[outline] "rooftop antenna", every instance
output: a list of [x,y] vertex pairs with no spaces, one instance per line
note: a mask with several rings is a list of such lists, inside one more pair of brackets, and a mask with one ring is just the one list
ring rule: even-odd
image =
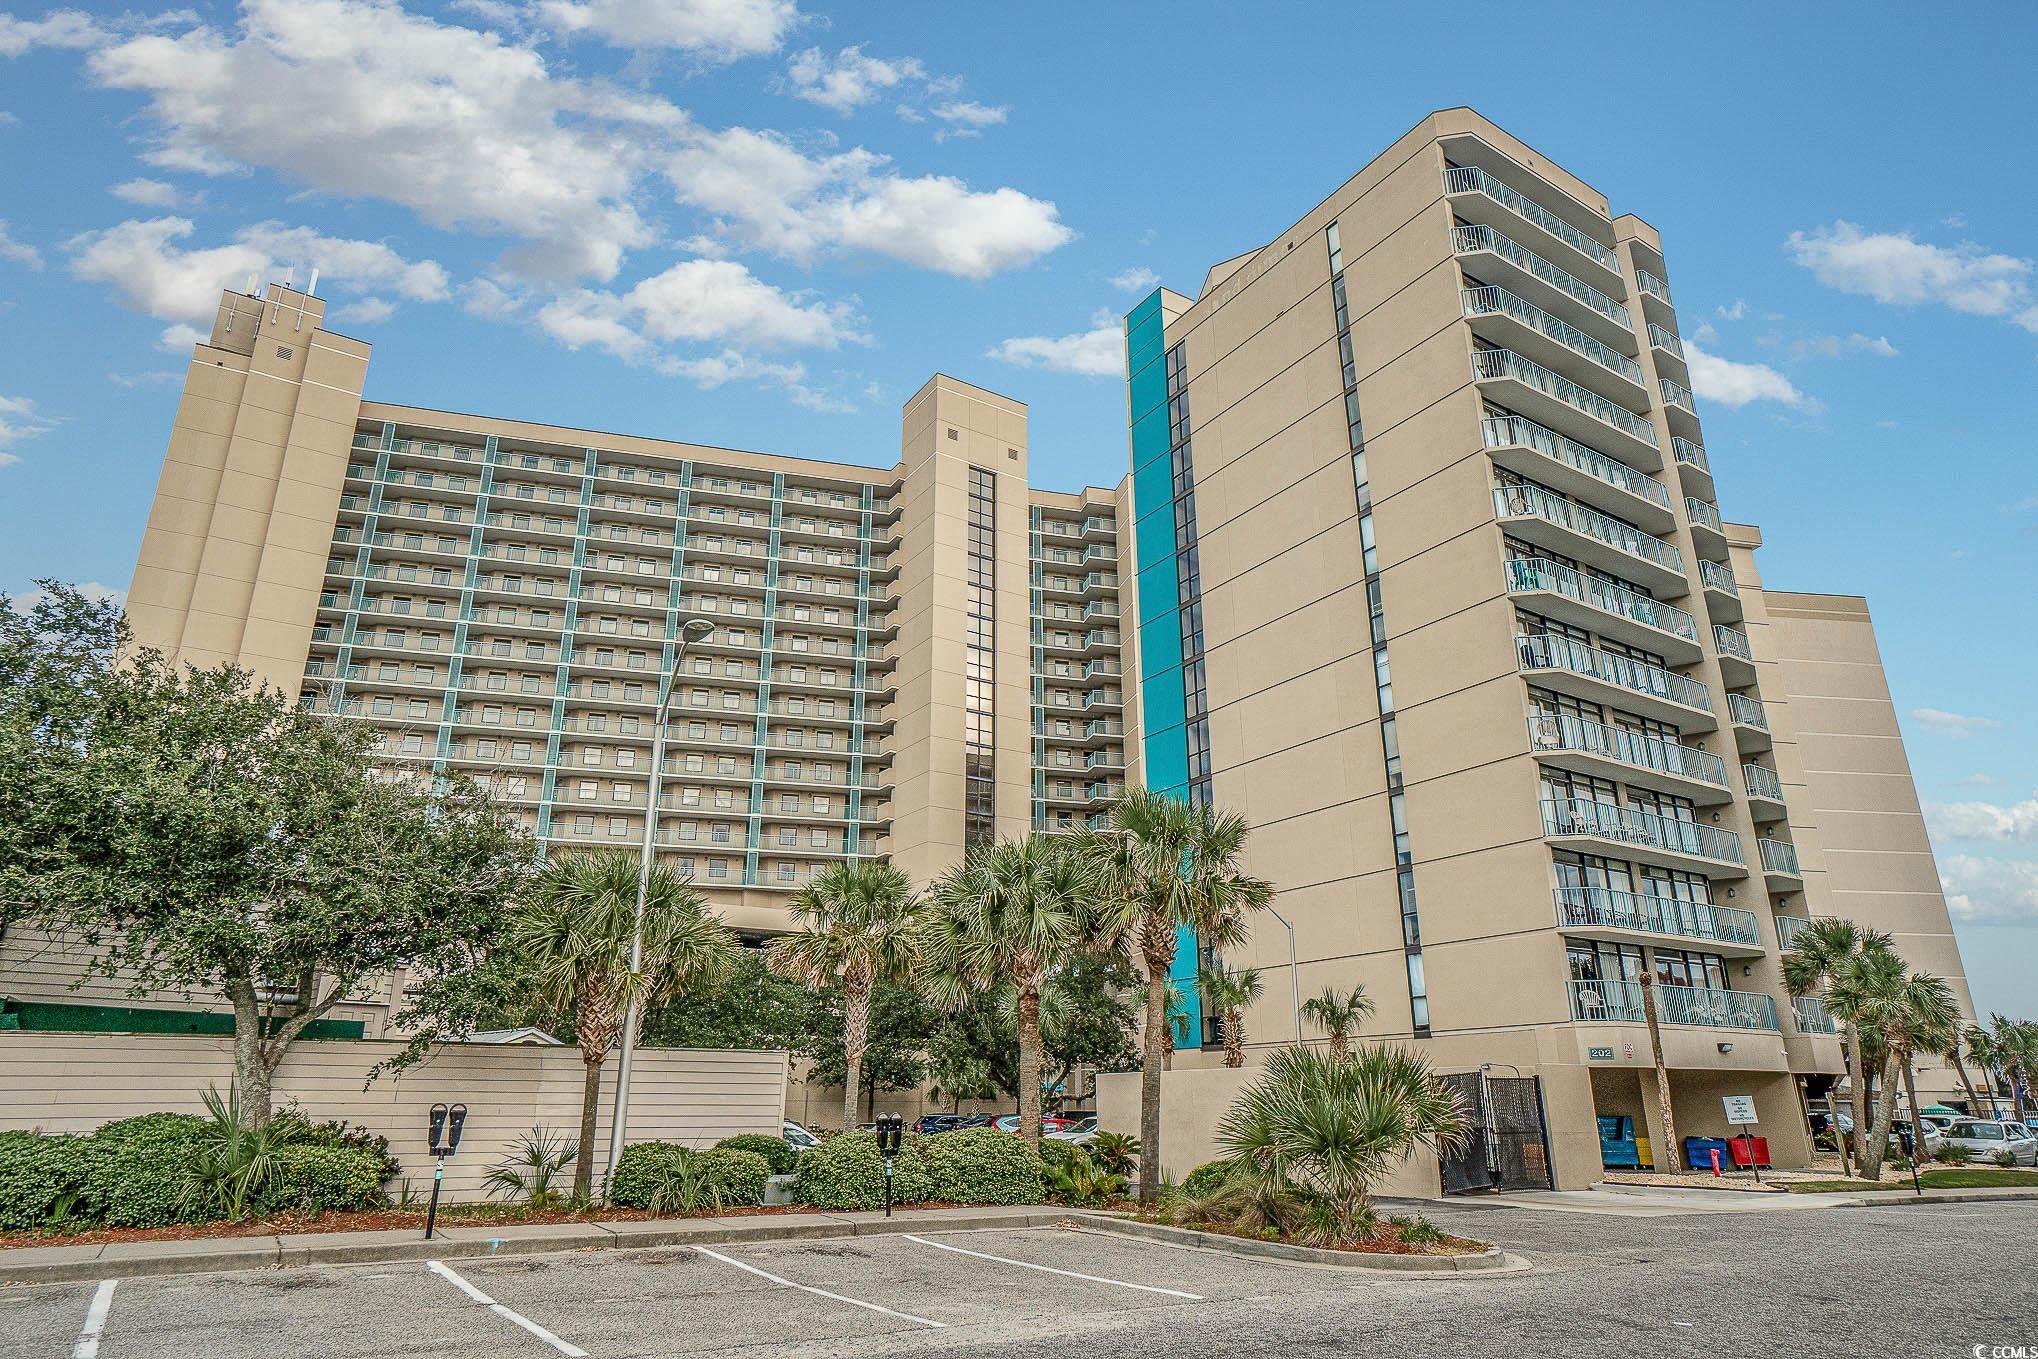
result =
[[306,303],[315,292],[318,278],[318,269],[314,266],[310,272],[309,281],[306,287],[300,295],[296,316],[293,322],[293,331],[301,330]]

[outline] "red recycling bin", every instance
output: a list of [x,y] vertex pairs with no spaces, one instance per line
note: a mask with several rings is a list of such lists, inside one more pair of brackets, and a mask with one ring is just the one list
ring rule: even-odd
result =
[[1734,1166],[1747,1169],[1751,1164],[1766,1168],[1771,1166],[1769,1146],[1766,1138],[1759,1137],[1737,1136],[1729,1139],[1729,1146]]

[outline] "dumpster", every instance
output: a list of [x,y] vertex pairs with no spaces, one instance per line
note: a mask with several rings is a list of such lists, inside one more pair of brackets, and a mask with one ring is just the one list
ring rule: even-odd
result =
[[1642,1163],[1632,1118],[1624,1115],[1600,1115],[1597,1119],[1603,1165],[1608,1169],[1638,1168]]
[[1733,1165],[1739,1168],[1748,1168],[1753,1164],[1767,1169],[1771,1166],[1769,1146],[1766,1138],[1741,1135],[1729,1139]]
[[1712,1154],[1717,1151],[1720,1165],[1724,1169],[1732,1164],[1729,1146],[1724,1139],[1700,1137],[1687,1137],[1684,1141],[1685,1156],[1689,1167],[1699,1170],[1711,1169],[1713,1165]]

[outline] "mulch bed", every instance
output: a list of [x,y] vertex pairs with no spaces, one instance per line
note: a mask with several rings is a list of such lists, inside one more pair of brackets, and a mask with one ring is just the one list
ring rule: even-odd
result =
[[1312,1248],[1359,1254],[1454,1256],[1483,1254],[1489,1247],[1487,1243],[1443,1234],[1434,1242],[1412,1243],[1400,1239],[1400,1228],[1383,1221],[1377,1234],[1363,1242],[1347,1245],[1320,1245],[1287,1239],[1279,1235],[1242,1229],[1219,1223],[1199,1222],[1174,1222],[1157,1215],[1138,1215],[1141,1220],[1160,1225],[1185,1227],[1192,1230],[1253,1240],[1271,1241],[1291,1245],[1308,1245]]

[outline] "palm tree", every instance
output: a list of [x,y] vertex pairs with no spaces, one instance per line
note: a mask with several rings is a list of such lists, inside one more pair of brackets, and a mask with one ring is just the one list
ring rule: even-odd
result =
[[1217,1129],[1217,1143],[1238,1165],[1233,1174],[1269,1196],[1290,1185],[1304,1190],[1313,1199],[1308,1234],[1323,1245],[1350,1245],[1370,1235],[1375,1225],[1369,1197],[1373,1184],[1422,1145],[1445,1155],[1464,1146],[1468,1126],[1467,1113],[1456,1094],[1434,1076],[1420,1055],[1373,1043],[1345,1058],[1297,1046],[1274,1052],[1261,1076],[1228,1110]]
[[[1999,1110],[1996,1098],[1997,1071],[2003,1066],[2003,1051],[1993,1030],[1976,1025],[1969,1025],[1963,1033],[1963,1042],[1968,1055],[1980,1070],[1983,1088],[1988,1096],[1988,1116],[1995,1117]],[[1984,1112],[1977,1103],[1970,1111],[1974,1117],[1984,1116]]]
[[1955,1068],[1967,1097],[1968,1105],[1974,1116],[1980,1116],[1980,1108],[1977,1092],[1964,1061],[1967,1030],[1966,1026],[1956,1025],[1944,1045],[1936,1054],[1950,1061]]
[[1083,950],[1087,877],[1065,836],[1037,834],[980,848],[935,882],[930,891],[934,906],[926,933],[925,959],[930,982],[942,999],[956,1003],[975,990],[1009,984],[1016,993],[1018,1040],[1018,1101],[1022,1136],[1037,1150],[1041,1135],[1041,998],[1051,976]]
[[1250,968],[1227,974],[1221,967],[1203,967],[1198,973],[1198,988],[1205,1010],[1218,1015],[1225,1051],[1223,1063],[1227,1068],[1243,1067],[1243,1011],[1258,1001],[1264,990],[1259,970]]
[[1863,1167],[1865,1178],[1879,1178],[1896,1104],[1896,1089],[1900,1075],[1914,1112],[1917,1107],[1912,1067],[1916,1051],[1936,1048],[1949,1032],[1957,1032],[1960,1011],[1945,980],[1922,973],[1906,973],[1901,958],[1890,950],[1869,955],[1839,983],[1856,1012],[1861,1029],[1874,1035],[1882,1052],[1884,1068]]
[[[1161,1040],[1163,1070],[1172,1070],[1172,1058],[1179,1043],[1186,1041],[1191,1035],[1192,1023],[1186,1005],[1186,995],[1173,980],[1164,982],[1162,1003],[1158,1011],[1167,1018]],[[1144,980],[1133,987],[1133,1000],[1143,1025],[1148,1012],[1147,998],[1149,985]]]
[[1990,1043],[1997,1066],[2009,1087],[2014,1116],[2021,1121],[2025,1115],[2025,1096],[2030,1082],[2038,1073],[2038,1025],[2026,1020],[2013,1020],[1997,1013],[1991,1015]]
[[927,913],[905,873],[886,862],[861,859],[828,866],[790,899],[789,910],[797,931],[774,940],[766,947],[767,960],[772,971],[816,989],[840,987],[843,995],[845,1067],[843,1128],[857,1128],[864,1054],[868,1046],[872,991],[878,984],[908,979],[916,959]]
[[[1846,919],[1817,918],[1798,935],[1792,948],[1781,957],[1781,971],[1787,989],[1794,998],[1825,990],[1827,1006],[1841,1026],[1850,1093],[1854,1131],[1854,1157],[1857,1163],[1864,1161],[1867,1143],[1867,1056],[1860,1027],[1835,987],[1870,955],[1893,951],[1890,935],[1865,929]],[[1845,1170],[1846,1144],[1835,1132]]]
[[[1080,828],[1070,836],[1094,879],[1096,935],[1135,961],[1146,972],[1146,1017],[1143,1027],[1140,1137],[1145,1146],[1159,1148],[1161,1078],[1167,1029],[1166,988],[1184,931],[1203,949],[1217,953],[1244,942],[1249,914],[1270,903],[1273,885],[1240,869],[1248,828],[1243,818],[1137,787],[1128,789],[1113,805],[1105,828]],[[1141,1158],[1139,1198],[1151,1206],[1159,1192],[1159,1155]]]
[[630,963],[640,864],[635,854],[605,849],[571,852],[552,860],[536,875],[513,914],[508,943],[535,971],[535,998],[544,1009],[571,1016],[584,1070],[582,1109],[574,1172],[573,1196],[581,1201],[591,1197],[601,1069],[630,1001],[649,1007],[680,989],[711,977],[735,957],[734,934],[708,911],[704,895],[669,865],[650,866],[643,920],[643,968],[633,982]]
[[1346,992],[1333,987],[1328,987],[1318,996],[1305,1001],[1302,1006],[1303,1016],[1327,1034],[1330,1054],[1341,1058],[1349,1055],[1351,1039],[1376,1010],[1374,1001],[1366,995],[1364,983],[1356,983]]

